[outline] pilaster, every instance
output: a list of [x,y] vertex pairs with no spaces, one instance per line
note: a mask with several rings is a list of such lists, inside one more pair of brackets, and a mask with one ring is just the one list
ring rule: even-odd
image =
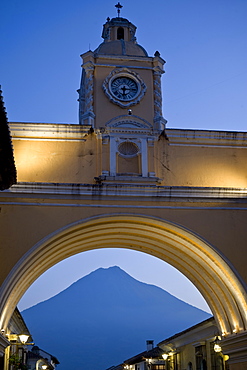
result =
[[224,354],[229,356],[229,358],[227,362],[229,365],[229,370],[246,370],[247,368],[247,331],[245,331],[240,333],[234,334],[225,338],[221,341],[221,347]]
[[9,345],[10,344],[6,337],[4,337],[0,332],[0,357],[3,357],[5,353],[5,350]]

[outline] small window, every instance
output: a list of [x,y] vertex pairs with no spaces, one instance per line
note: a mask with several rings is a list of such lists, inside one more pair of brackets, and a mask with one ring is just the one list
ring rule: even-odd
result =
[[166,368],[165,364],[153,364],[152,366],[152,370],[166,370]]
[[141,165],[140,161],[141,159],[138,146],[135,143],[127,141],[123,141],[125,142],[120,143],[118,147],[117,166],[117,171],[118,175],[127,176],[140,176],[141,174]]
[[124,29],[121,27],[119,27],[117,31],[117,39],[119,40],[123,39],[124,41]]
[[127,141],[120,143],[118,147],[119,154],[125,157],[133,157],[137,155],[139,151],[139,150],[138,146],[134,143],[132,142]]

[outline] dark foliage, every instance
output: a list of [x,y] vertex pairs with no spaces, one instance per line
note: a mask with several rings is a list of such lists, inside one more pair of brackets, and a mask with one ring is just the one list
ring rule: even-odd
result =
[[16,183],[16,169],[15,165],[12,145],[10,132],[9,130],[7,116],[3,101],[2,95],[2,91],[0,89],[0,190],[3,190],[7,189]]

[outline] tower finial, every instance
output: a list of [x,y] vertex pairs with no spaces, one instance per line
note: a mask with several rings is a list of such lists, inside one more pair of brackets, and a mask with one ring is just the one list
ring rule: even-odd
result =
[[115,5],[115,6],[117,9],[118,17],[120,17],[120,9],[123,7],[120,3],[119,1],[118,4]]

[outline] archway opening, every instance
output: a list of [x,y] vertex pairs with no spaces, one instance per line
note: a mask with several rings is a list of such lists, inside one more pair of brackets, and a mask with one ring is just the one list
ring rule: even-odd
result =
[[175,268],[164,261],[148,254],[134,250],[113,248],[105,248],[92,250],[80,253],[67,258],[49,269],[34,282],[25,293],[18,304],[19,311],[22,311],[30,307],[46,300],[56,295],[84,277],[101,268],[106,269],[116,266],[123,270],[130,276],[136,280],[162,289],[182,301],[211,314],[211,312],[205,300],[195,286],[180,272]]
[[6,327],[14,309],[22,296],[28,288],[44,271],[64,259],[78,253],[99,248],[110,248],[115,247],[132,249],[150,254],[165,261],[179,270],[196,286],[207,302],[215,318],[221,335],[226,336],[246,329],[246,319],[247,311],[245,293],[240,281],[232,269],[215,249],[203,240],[189,231],[168,222],[143,216],[119,215],[110,215],[81,221],[71,225],[47,237],[32,248],[19,262],[3,284],[1,298],[1,328]]
[[[33,336],[35,343],[41,347],[48,350],[58,358],[62,369],[70,366],[66,350],[73,354],[73,363],[76,369],[79,360],[74,353],[88,353],[82,365],[86,368],[95,368],[97,364],[92,350],[97,337],[97,342],[101,344],[97,351],[97,355],[101,360],[102,368],[106,368],[124,360],[136,353],[143,351],[147,339],[152,337],[155,347],[163,339],[188,328],[206,319],[210,316],[184,303],[156,287],[160,285],[171,293],[177,286],[177,296],[183,292],[187,291],[187,300],[194,293],[192,284],[177,270],[160,259],[135,250],[105,248],[83,252],[66,259],[45,272],[28,290],[24,297],[29,293],[33,301],[35,293],[39,298],[40,304],[22,313],[25,321]],[[41,296],[42,289],[48,290],[50,286],[58,281],[60,286],[61,280],[67,277],[70,272],[72,280],[72,285],[58,290],[56,295],[52,299],[44,300],[51,297]],[[63,335],[63,328],[64,324],[69,327],[70,336],[73,340],[73,344],[67,343]],[[79,271],[85,270],[83,278]],[[113,340],[114,335],[118,340]],[[54,344],[54,333],[56,337]]]

